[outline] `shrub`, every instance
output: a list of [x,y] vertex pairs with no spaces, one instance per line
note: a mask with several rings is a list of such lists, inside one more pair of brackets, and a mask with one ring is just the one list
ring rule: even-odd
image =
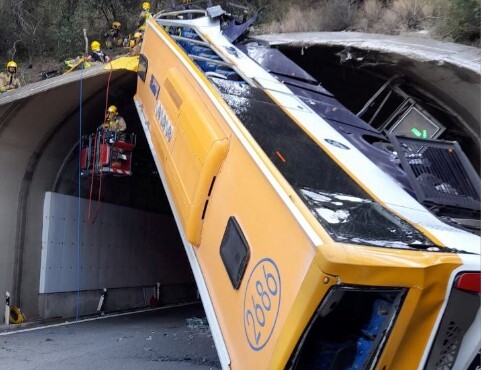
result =
[[346,30],[351,28],[357,12],[357,6],[353,0],[326,0],[322,2],[304,1],[297,4],[289,6],[286,11],[278,13],[278,18],[270,21],[266,24],[262,26],[262,31],[267,33],[286,32],[332,31],[337,31]]
[[[264,23],[261,27],[261,32],[274,33],[279,32],[332,31],[353,30],[389,34],[398,34],[405,31],[430,30],[435,30],[434,37],[451,41],[480,45],[480,0],[321,0],[315,1],[303,0],[294,4],[284,0],[272,2],[262,18]],[[258,0],[257,2],[269,2],[269,0]]]
[[297,5],[294,6],[290,7],[280,21],[273,21],[263,28],[264,32],[272,33],[283,32],[299,32],[320,31],[320,11],[315,9],[311,10],[308,10]]
[[449,36],[456,42],[461,42],[468,41],[471,43],[480,43],[481,4],[479,0],[452,0],[451,3],[448,24],[449,29],[448,34],[442,36]]
[[322,16],[321,21],[321,30],[326,31],[343,31],[352,28],[357,13],[358,7],[355,1],[349,0],[328,0],[321,6],[321,12]]

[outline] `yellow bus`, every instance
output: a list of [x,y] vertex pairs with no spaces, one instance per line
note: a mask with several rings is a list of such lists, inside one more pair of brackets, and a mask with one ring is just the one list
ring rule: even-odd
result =
[[[223,369],[428,369],[475,369],[480,349],[480,237],[475,233],[448,223],[429,210],[398,181],[331,125],[315,108],[320,107],[339,107],[327,93],[321,92],[319,100],[298,93],[307,81],[277,78],[250,55],[250,44],[236,45],[222,27],[222,9],[217,7],[205,10],[188,10],[161,14],[149,20],[140,56],[137,91],[134,100],[191,264]],[[321,88],[312,84],[303,90],[318,93]],[[453,146],[442,150],[444,154],[458,152]]]

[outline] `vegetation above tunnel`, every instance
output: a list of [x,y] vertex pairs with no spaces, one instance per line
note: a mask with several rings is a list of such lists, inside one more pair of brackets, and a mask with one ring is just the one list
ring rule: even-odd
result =
[[[407,31],[429,30],[431,36],[446,41],[451,41],[480,46],[480,0],[302,0],[295,2],[287,0],[240,0],[236,2],[252,10],[266,7],[254,32],[342,31],[346,30],[395,34]],[[121,21],[124,33],[133,33],[142,2],[129,0],[0,0],[0,61],[4,62],[11,59],[22,61],[24,65],[46,63],[76,56],[84,52],[85,46],[82,29],[87,28],[89,40],[103,40],[103,36],[114,21]],[[181,1],[161,0],[153,0],[151,6],[154,11],[165,9]],[[35,80],[37,76],[24,76],[25,83]],[[227,6],[228,1],[213,0],[212,3]]]

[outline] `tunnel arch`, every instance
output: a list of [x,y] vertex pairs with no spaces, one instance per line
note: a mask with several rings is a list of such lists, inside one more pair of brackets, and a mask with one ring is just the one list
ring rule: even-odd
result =
[[[3,179],[0,183],[0,191],[2,195],[2,206],[0,212],[3,220],[0,241],[6,246],[0,268],[0,290],[12,292],[12,304],[21,307],[30,319],[48,316],[43,307],[53,304],[43,302],[39,294],[39,281],[42,247],[42,217],[45,193],[53,190],[57,193],[78,197],[78,178],[78,157],[79,121],[82,121],[82,134],[91,133],[102,122],[106,103],[106,88],[109,82],[109,104],[116,104],[128,123],[130,130],[137,133],[138,143],[133,169],[135,175],[130,178],[114,178],[104,177],[101,201],[165,215],[167,219],[172,218],[168,204],[132,100],[136,86],[137,74],[127,71],[105,71],[99,67],[94,69],[27,86],[0,99],[0,166],[4,171]],[[80,180],[80,198],[89,198],[90,178]],[[186,278],[184,282],[191,284],[192,277],[187,260],[179,263]],[[95,189],[92,199],[95,208],[99,190]],[[181,246],[176,260],[185,259]],[[177,233],[172,220],[171,233]],[[80,105],[80,94],[82,90],[82,105]]]

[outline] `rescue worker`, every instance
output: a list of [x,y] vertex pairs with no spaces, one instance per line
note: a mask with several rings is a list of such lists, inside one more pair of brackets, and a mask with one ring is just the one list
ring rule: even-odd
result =
[[0,74],[0,92],[4,92],[21,87],[20,81],[17,75],[17,71],[18,65],[13,61],[9,61],[6,66],[6,73],[2,72]]
[[183,0],[181,1],[182,7],[183,10],[187,10],[191,9],[191,5],[192,1],[190,0]]
[[116,21],[112,23],[112,28],[108,32],[103,35],[106,39],[106,40],[105,44],[107,49],[111,49],[113,47],[117,47],[122,46],[124,37],[123,36],[120,31],[121,23],[117,21]]
[[123,155],[121,150],[113,147],[116,141],[121,141],[125,142],[127,135],[125,131],[127,127],[124,118],[119,114],[118,109],[114,104],[108,107],[104,123],[100,127],[101,130],[103,130],[102,135],[103,139],[112,147],[111,151],[112,157],[111,164],[112,168],[118,168],[122,166],[121,159],[126,160],[127,158],[124,153]]
[[102,126],[102,129],[109,131],[116,132],[123,132],[127,129],[126,123],[124,119],[119,113],[117,108],[114,104],[108,107],[108,108],[106,116],[105,121]]
[[142,44],[142,34],[141,32],[137,32],[133,35],[133,39],[130,42],[130,56],[136,56],[140,54],[140,52]]
[[97,62],[104,63],[109,63],[111,59],[109,56],[104,53],[101,49],[101,44],[97,41],[93,41],[91,44],[91,48],[92,52],[87,56],[87,61]]
[[147,25],[147,21],[152,15],[150,11],[150,4],[149,2],[146,2],[142,3],[142,11],[139,16],[137,26],[138,24],[138,31],[143,33],[146,29]]

